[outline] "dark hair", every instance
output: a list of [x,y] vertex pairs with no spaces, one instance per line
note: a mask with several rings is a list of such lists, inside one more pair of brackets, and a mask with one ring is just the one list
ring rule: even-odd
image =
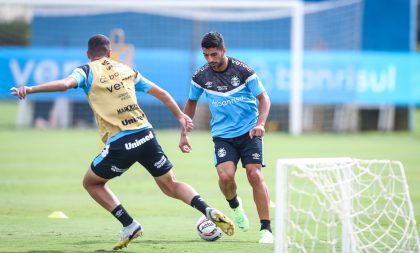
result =
[[100,34],[98,34],[91,37],[88,42],[88,51],[92,56],[97,57],[106,56],[106,55],[110,50],[110,42],[109,38],[104,35]]
[[210,32],[206,34],[205,34],[202,40],[201,45],[202,48],[216,48],[220,49],[224,48],[224,40],[222,35],[218,32]]

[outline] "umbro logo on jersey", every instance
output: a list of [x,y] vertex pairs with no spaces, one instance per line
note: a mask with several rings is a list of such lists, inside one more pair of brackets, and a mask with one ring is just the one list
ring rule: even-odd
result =
[[209,81],[206,83],[205,84],[206,88],[211,88],[213,85],[213,83]]

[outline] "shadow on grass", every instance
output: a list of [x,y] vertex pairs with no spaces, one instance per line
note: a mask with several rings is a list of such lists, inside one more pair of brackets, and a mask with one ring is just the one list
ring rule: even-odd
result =
[[[140,238],[135,240],[134,240],[129,244],[152,244],[150,245],[157,244],[177,244],[196,243],[214,243],[212,242],[207,242],[203,240],[196,239],[190,240],[144,240]],[[104,240],[93,240],[89,241],[82,241],[75,243],[80,246],[81,245],[108,244],[113,244],[113,242],[111,242]],[[241,241],[236,239],[227,239],[225,238],[221,240],[217,240],[217,243],[230,243],[235,242],[233,243],[253,244],[257,242],[252,241],[244,241],[246,240]],[[104,252],[108,250],[103,250]]]
[[[75,248],[72,250],[41,250],[43,249],[37,250],[21,251],[16,253],[70,253],[75,253],[79,252],[82,253],[93,252],[97,253],[106,252],[116,252],[112,249],[113,243],[103,240],[92,240],[90,241],[82,241],[75,243],[71,243],[72,246],[77,246],[90,245],[89,249],[79,249]],[[195,239],[191,240],[140,240],[131,241],[130,245],[142,245],[145,247],[142,249],[161,247],[166,250],[168,246],[173,245],[173,246],[178,245],[188,244],[195,243],[202,243],[203,245],[216,243],[214,242],[207,242],[203,240],[199,240]],[[225,238],[222,240],[218,240],[216,244],[232,244],[233,241],[236,244],[256,244],[252,241],[229,240]],[[92,251],[92,245],[96,245],[94,244],[98,244],[98,249]],[[104,244],[109,244],[109,249],[103,249]]]
[[[175,244],[194,243],[217,243],[215,242],[200,240],[137,240],[132,242],[132,243],[137,244]],[[233,241],[236,245],[236,243],[242,243],[247,244],[251,243],[253,244],[256,242],[250,241],[242,241],[231,239],[233,240],[224,239],[222,240],[217,240],[217,242],[218,244],[223,243],[227,243],[231,244]]]

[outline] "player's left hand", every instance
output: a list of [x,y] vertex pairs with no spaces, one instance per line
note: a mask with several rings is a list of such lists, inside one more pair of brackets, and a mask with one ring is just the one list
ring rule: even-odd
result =
[[258,125],[249,131],[249,135],[251,139],[255,136],[263,136],[265,133],[265,129],[263,125]]

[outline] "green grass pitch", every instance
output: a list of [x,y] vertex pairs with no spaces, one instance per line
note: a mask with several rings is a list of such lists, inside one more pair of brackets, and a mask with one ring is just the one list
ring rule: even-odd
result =
[[[93,129],[83,130],[16,130],[11,127],[10,118],[14,120],[16,108],[6,103],[0,103],[0,116],[0,252],[42,253],[81,252],[104,252],[111,251],[113,244],[117,241],[120,225],[113,217],[94,202],[81,185],[82,177],[93,158],[100,152],[101,146],[97,132]],[[273,245],[261,245],[257,243],[259,225],[250,187],[243,170],[239,169],[237,175],[239,194],[242,198],[251,223],[251,229],[247,232],[238,231],[233,237],[224,236],[216,242],[204,242],[196,235],[195,222],[202,215],[192,208],[176,200],[168,198],[161,193],[150,175],[139,165],[135,165],[121,177],[111,181],[110,186],[130,213],[141,222],[145,230],[144,236],[132,242],[123,252],[170,253],[193,252],[228,252],[255,253],[274,252]],[[306,134],[299,137],[294,137],[279,133],[268,133],[264,139],[266,167],[264,171],[273,201],[275,198],[275,161],[279,158],[349,156],[354,158],[401,160],[405,167],[416,218],[420,223],[420,133],[371,133],[356,134]],[[227,213],[229,209],[217,185],[217,175],[212,163],[212,143],[208,132],[194,132],[190,137],[193,147],[192,154],[182,154],[178,148],[178,131],[157,131],[157,137],[161,145],[173,164],[178,180],[187,182],[194,186],[209,203]],[[63,211],[70,219],[50,219],[46,217],[53,211]]]

